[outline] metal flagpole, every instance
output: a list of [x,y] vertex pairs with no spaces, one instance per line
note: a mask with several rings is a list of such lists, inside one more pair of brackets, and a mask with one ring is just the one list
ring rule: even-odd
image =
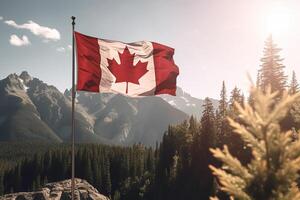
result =
[[71,17],[72,21],[72,125],[71,129],[72,133],[72,171],[71,190],[71,194],[72,200],[74,200],[75,182],[75,132],[75,122],[74,118],[75,104],[75,97],[76,93],[75,86],[75,55],[74,39],[75,17],[73,16]]

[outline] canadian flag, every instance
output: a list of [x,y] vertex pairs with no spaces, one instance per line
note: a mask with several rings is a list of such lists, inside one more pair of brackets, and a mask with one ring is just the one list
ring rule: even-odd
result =
[[145,41],[130,43],[125,43],[116,41],[100,39],[84,35],[78,32],[75,32],[77,55],[77,64],[78,68],[77,81],[77,90],[96,92],[106,92],[119,93],[130,96],[145,96],[161,94],[165,94],[176,95],[176,79],[179,73],[178,67],[175,64],[173,59],[174,49],[164,45],[153,42]]

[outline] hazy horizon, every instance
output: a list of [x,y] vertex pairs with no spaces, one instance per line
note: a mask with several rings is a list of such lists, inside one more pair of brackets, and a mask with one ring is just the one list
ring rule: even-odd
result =
[[[227,86],[228,94],[235,85],[245,91],[249,85],[247,78],[247,72],[255,79],[263,53],[264,41],[272,30],[275,42],[282,50],[280,55],[286,59],[282,62],[286,67],[286,75],[290,76],[293,69],[300,77],[300,69],[297,65],[300,61],[299,55],[300,29],[296,26],[300,21],[300,15],[296,13],[300,6],[300,2],[293,0],[281,1],[277,0],[251,1],[217,0],[185,1],[181,0],[151,1],[140,1],[134,0],[126,1],[73,1],[69,0],[63,1],[32,1],[3,0],[0,4],[0,38],[1,70],[0,79],[11,73],[20,73],[24,70],[63,91],[71,86],[71,21],[70,16],[76,16],[76,30],[82,33],[102,38],[131,42],[142,40],[148,40],[158,42],[175,48],[175,54],[174,58],[180,70],[180,74],[178,78],[178,86],[195,97],[199,98],[210,97],[218,99],[222,81],[225,80]],[[275,21],[277,10],[285,21]],[[271,19],[275,12],[275,17]]]

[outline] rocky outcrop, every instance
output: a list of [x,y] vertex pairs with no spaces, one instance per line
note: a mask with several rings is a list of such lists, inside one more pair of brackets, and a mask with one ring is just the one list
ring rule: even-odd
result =
[[[24,192],[8,194],[0,197],[0,200],[67,200],[71,199],[71,181],[70,179],[68,180],[61,181],[59,182],[49,183],[45,185],[46,186],[42,188],[38,191],[34,192]],[[75,199],[78,200],[109,200],[109,198],[101,194],[92,186],[86,181],[81,179],[75,179],[76,184],[75,191]]]

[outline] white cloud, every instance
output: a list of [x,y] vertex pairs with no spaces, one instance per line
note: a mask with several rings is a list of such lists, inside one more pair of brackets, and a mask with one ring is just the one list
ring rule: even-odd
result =
[[20,38],[16,35],[14,34],[10,36],[10,40],[9,41],[11,45],[16,46],[26,46],[30,44],[30,42],[27,36],[23,35],[22,38]]
[[58,52],[62,52],[62,53],[66,51],[64,47],[59,47],[56,49]]
[[18,25],[15,21],[11,20],[7,20],[4,22],[8,25],[18,29],[26,29],[30,31],[35,35],[42,37],[43,39],[56,41],[59,40],[60,40],[60,34],[58,30],[56,29],[43,26],[40,25],[30,20],[26,23]]
[[4,19],[1,15],[0,18],[0,20],[3,20]]

